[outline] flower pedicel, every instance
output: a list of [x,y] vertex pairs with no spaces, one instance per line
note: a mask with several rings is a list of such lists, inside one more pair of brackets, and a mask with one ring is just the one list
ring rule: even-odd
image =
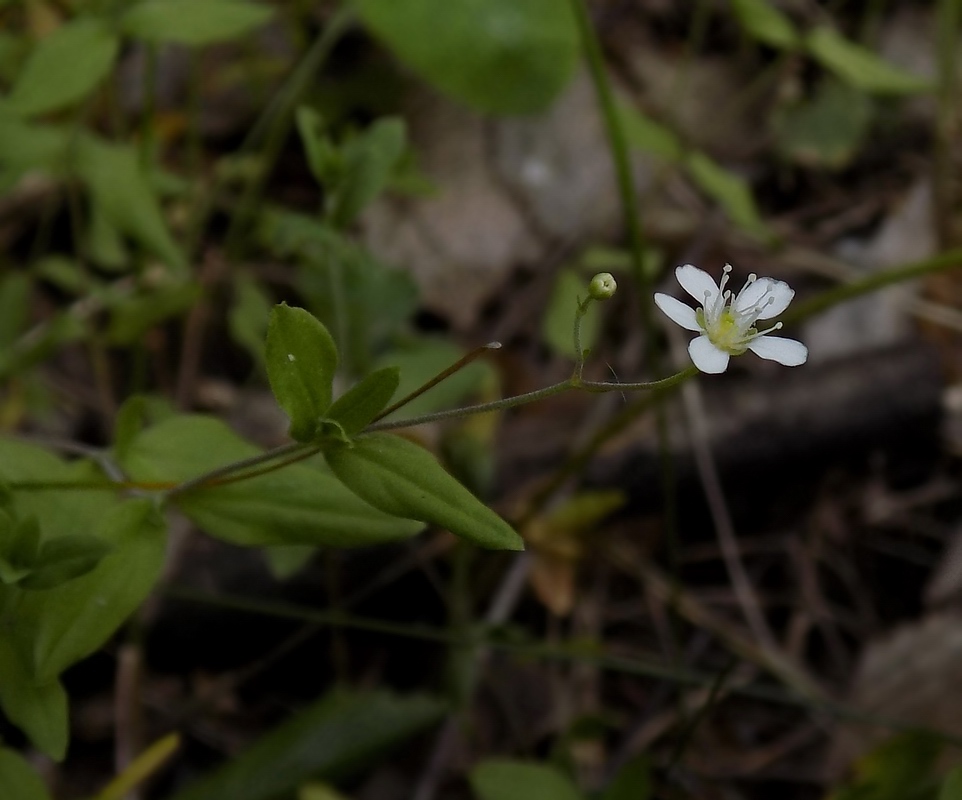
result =
[[702,372],[716,374],[726,371],[730,357],[750,350],[760,357],[788,366],[802,365],[807,359],[809,351],[800,341],[769,335],[783,326],[779,321],[763,332],[757,329],[756,322],[775,317],[787,308],[796,293],[785,282],[770,278],[758,278],[753,273],[737,296],[725,288],[732,270],[730,265],[725,266],[723,276],[718,286],[709,274],[690,264],[676,267],[675,274],[682,288],[703,305],[697,310],[664,293],[655,293],[654,302],[670,319],[684,328],[702,334],[690,342],[688,350],[694,364]]

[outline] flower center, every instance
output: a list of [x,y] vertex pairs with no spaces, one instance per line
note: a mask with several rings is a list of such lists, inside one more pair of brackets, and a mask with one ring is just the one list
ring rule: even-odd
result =
[[746,351],[748,342],[755,337],[756,331],[752,326],[744,324],[747,320],[736,315],[731,308],[727,307],[723,309],[718,317],[706,331],[710,341],[718,348],[733,355],[738,355]]

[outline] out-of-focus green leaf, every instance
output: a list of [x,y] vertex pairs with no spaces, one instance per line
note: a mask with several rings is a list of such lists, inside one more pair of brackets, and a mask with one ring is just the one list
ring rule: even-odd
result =
[[271,573],[277,580],[285,580],[300,571],[307,564],[317,551],[316,547],[304,545],[290,545],[286,546],[270,546],[263,549]]
[[32,170],[41,170],[52,175],[58,175],[66,171],[67,160],[66,156],[69,139],[65,131],[53,126],[28,123],[14,116],[5,115],[0,111],[0,190],[15,184],[23,174]]
[[261,738],[250,748],[210,775],[177,794],[172,800],[210,800],[215,797],[236,800],[268,800],[294,791],[298,785],[310,778],[338,779],[375,764],[384,752],[439,721],[446,708],[437,700],[426,696],[400,697],[384,692],[359,693],[335,691],[297,714],[288,721]]
[[147,0],[136,4],[121,17],[121,27],[126,34],[150,42],[201,46],[236,38],[259,28],[269,20],[273,12],[268,6],[243,0]]
[[101,214],[118,230],[138,243],[181,275],[186,274],[186,260],[168,230],[155,196],[134,149],[130,146],[109,144],[89,135],[82,135],[77,138],[73,152],[73,167],[90,192],[93,203],[97,205]]
[[[0,707],[11,722],[25,732],[36,747],[55,760],[62,760],[66,752],[69,734],[67,697],[59,680],[55,679],[39,683],[29,671],[10,636],[0,637]],[[0,587],[0,621],[7,627],[16,622],[9,605],[21,596],[20,590]],[[0,795],[13,798],[18,795]],[[0,776],[0,786],[4,785]]]
[[365,23],[398,57],[421,77],[441,90],[481,111],[496,114],[527,114],[544,110],[565,86],[577,64],[580,48],[576,25],[569,4],[554,0],[409,0],[359,0],[357,7]]
[[[558,354],[574,359],[578,357],[574,347],[573,328],[579,302],[588,295],[587,281],[576,269],[564,268],[558,271],[541,326],[542,335],[546,343]],[[582,349],[590,350],[597,339],[601,322],[600,309],[597,303],[591,303],[581,320],[580,333]]]
[[149,500],[129,500],[114,508],[92,531],[112,548],[93,571],[48,590],[24,592],[16,611],[22,626],[19,638],[36,679],[41,682],[51,681],[69,666],[100,648],[147,596],[159,576],[165,557],[166,533],[164,521]]
[[938,800],[962,800],[962,767],[956,767],[950,771],[944,780],[938,796]]
[[0,747],[0,797],[7,798],[11,800],[52,800],[40,778],[23,758],[16,752],[7,748]]
[[[421,523],[398,519],[374,509],[343,486],[319,459],[308,463],[302,462],[246,480],[188,492],[176,497],[176,505],[201,528],[214,537],[244,546],[297,545],[345,547],[366,545],[412,537],[424,527]],[[124,470],[137,481],[186,481],[224,465],[257,455],[264,452],[236,435],[218,419],[193,415],[171,417],[149,428],[135,438],[120,459]]]
[[0,278],[0,347],[7,348],[15,341],[24,330],[28,322],[30,310],[30,299],[33,283],[30,277],[23,273],[9,272]]
[[832,794],[828,800],[931,800],[936,794],[935,766],[943,744],[941,737],[925,731],[912,731],[894,737],[884,742],[864,756],[855,764],[853,780]]
[[718,203],[732,222],[753,236],[764,239],[771,237],[771,232],[761,218],[748,183],[741,177],[725,169],[701,152],[691,152],[685,159],[685,167],[692,179],[702,191]]
[[471,786],[477,800],[533,800],[539,798],[554,800],[583,800],[583,796],[569,778],[554,767],[535,763],[502,759],[491,759],[481,763],[472,770],[469,776]]
[[40,549],[35,562],[27,576],[17,584],[21,588],[31,590],[49,590],[92,571],[109,551],[109,544],[96,537],[79,533],[55,537],[45,542]]
[[107,24],[100,20],[81,17],[66,23],[42,40],[32,52],[11,91],[7,106],[26,117],[57,110],[80,100],[95,88],[110,72],[119,48],[119,39]]
[[849,164],[865,139],[874,114],[872,100],[863,92],[837,80],[831,79],[822,83],[812,98],[778,111],[772,119],[777,149],[791,161],[810,167],[840,169]]
[[845,38],[831,28],[819,27],[809,33],[803,42],[810,55],[824,67],[854,87],[869,92],[879,94],[909,94],[933,90],[932,82],[904,70],[884,60],[871,51]]
[[524,549],[523,540],[504,520],[476,498],[438,463],[425,449],[395,435],[376,433],[360,436],[350,444],[328,448],[324,455],[335,475],[352,491],[364,500],[387,514],[437,525],[482,547],[517,550]]
[[635,759],[620,769],[599,800],[649,800],[652,794],[651,770],[649,759],[645,756]]
[[359,433],[382,411],[394,395],[399,384],[399,370],[395,367],[388,367],[375,371],[367,376],[334,402],[327,413],[327,417],[339,423],[348,435]]
[[185,314],[193,307],[203,293],[199,284],[190,282],[171,282],[145,291],[109,299],[110,322],[106,332],[106,338],[109,343],[117,345],[131,345],[141,341],[145,333],[163,322]]
[[629,146],[672,163],[680,161],[683,155],[683,148],[681,142],[672,130],[631,106],[620,102],[617,109],[621,126]]
[[247,275],[240,275],[233,282],[233,300],[229,314],[229,325],[232,338],[248,352],[261,367],[266,366],[265,345],[269,318],[274,304],[257,282]]
[[774,48],[789,49],[799,46],[800,38],[791,21],[767,0],[732,0],[732,8],[740,23],[753,38]]
[[333,225],[338,228],[346,228],[374,200],[387,185],[405,150],[406,142],[406,131],[403,119],[385,118],[377,121],[366,130],[350,139],[342,146],[343,178],[332,190],[325,203],[325,210]]
[[318,433],[318,426],[331,404],[333,379],[337,368],[338,353],[334,341],[324,325],[304,309],[291,307],[284,303],[274,307],[269,321],[266,348],[267,370],[271,387],[278,404],[284,409],[291,421],[290,434],[293,439],[304,442],[312,441]]

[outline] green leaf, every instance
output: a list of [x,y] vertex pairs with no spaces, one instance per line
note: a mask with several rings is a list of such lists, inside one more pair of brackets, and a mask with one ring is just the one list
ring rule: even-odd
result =
[[150,42],[200,46],[234,39],[260,27],[269,20],[273,12],[269,7],[241,0],[147,0],[137,4],[122,16],[121,23],[122,30],[129,35]]
[[66,170],[66,156],[69,139],[67,134],[62,130],[53,126],[32,124],[11,116],[4,116],[0,114],[0,189],[11,186],[25,173],[32,170],[41,170],[51,175],[58,175]]
[[481,763],[471,770],[469,777],[470,783],[477,800],[532,800],[536,798],[555,800],[583,800],[583,796],[568,777],[553,767],[535,763],[502,759],[491,759]]
[[36,679],[42,682],[52,680],[66,668],[99,649],[140,605],[154,586],[164,563],[166,536],[165,523],[149,500],[129,500],[113,508],[94,530],[101,539],[111,546],[111,550],[91,572],[49,590],[24,592],[16,609],[22,627],[18,637]]
[[767,0],[732,0],[732,8],[739,22],[753,38],[772,47],[783,49],[792,49],[800,44],[800,38],[791,21]]
[[446,708],[439,700],[424,696],[400,697],[384,692],[355,693],[337,690],[316,702],[261,738],[250,748],[210,775],[177,794],[172,800],[209,800],[213,798],[229,798],[233,800],[266,800],[287,795],[308,778],[338,779],[379,763],[385,751],[438,722]]
[[956,767],[947,774],[942,785],[938,796],[938,800],[962,800],[962,767]]
[[642,113],[635,108],[624,103],[618,103],[617,110],[620,124],[629,146],[663,159],[671,163],[679,162],[684,154],[682,143],[670,128]]
[[9,95],[8,106],[26,117],[60,109],[80,100],[95,88],[110,72],[119,48],[119,39],[104,22],[95,19],[77,18],[63,25],[41,41],[31,54]]
[[[545,342],[557,353],[569,358],[576,358],[573,337],[573,328],[579,302],[587,296],[587,281],[576,269],[564,268],[558,271],[542,322],[541,331]],[[591,303],[581,320],[581,343],[583,349],[591,349],[597,339],[601,323],[601,310],[598,303]]]
[[99,538],[83,534],[74,534],[57,537],[45,542],[41,547],[35,563],[29,574],[18,584],[21,588],[31,590],[48,590],[91,572],[109,552],[110,546]]
[[258,365],[265,367],[265,340],[273,303],[262,288],[249,275],[241,274],[232,282],[233,298],[228,318],[228,322],[232,338],[249,353]]
[[110,310],[110,321],[106,333],[106,339],[110,344],[128,346],[141,342],[148,331],[167,320],[186,314],[197,302],[203,293],[199,283],[170,281],[133,294],[107,299]]
[[7,348],[11,346],[26,328],[30,316],[33,282],[29,276],[23,273],[9,272],[0,279],[0,347]]
[[75,144],[73,165],[77,174],[88,188],[93,202],[104,216],[117,230],[134,240],[181,275],[186,274],[186,261],[179,248],[172,238],[155,197],[135,151],[131,146],[109,144],[89,135],[79,135]]
[[819,27],[809,33],[805,40],[805,46],[810,55],[824,67],[854,87],[868,92],[880,94],[906,94],[930,91],[934,88],[931,81],[905,71],[881,58],[871,51],[845,38],[829,27]]
[[377,121],[362,133],[348,140],[343,146],[341,152],[343,175],[337,185],[333,186],[325,204],[326,213],[334,227],[342,229],[350,225],[387,185],[405,150],[406,144],[406,128],[402,119],[388,118]]
[[269,568],[273,577],[279,580],[285,580],[298,572],[305,567],[317,551],[316,547],[305,545],[288,545],[286,546],[269,546],[264,548],[264,553]]
[[795,105],[778,110],[772,118],[777,150],[785,157],[798,164],[817,168],[840,169],[848,165],[856,154],[867,135],[874,115],[872,99],[863,92],[832,77],[820,84],[814,96]]
[[35,517],[16,520],[4,510],[0,510],[0,582],[9,585],[18,585],[32,572],[40,553],[40,532],[39,523]]
[[330,448],[324,454],[335,475],[352,491],[376,508],[392,515],[434,524],[483,547],[518,550],[523,549],[523,540],[506,522],[476,498],[444,469],[427,450],[392,434],[375,433],[354,439],[354,444]]
[[42,781],[25,759],[13,750],[0,747],[0,797],[7,798],[11,800],[51,800],[51,796],[47,791]]
[[[36,517],[44,540],[77,533],[89,533],[97,528],[106,514],[120,502],[112,493],[75,491],[51,493],[42,491],[12,492],[11,501],[13,515],[20,520]],[[0,438],[0,481],[10,484],[22,481],[55,483],[104,478],[102,473],[88,462],[66,462],[40,447],[13,440]]]
[[753,236],[763,239],[771,238],[771,232],[761,218],[748,183],[741,177],[725,169],[701,152],[692,152],[686,157],[685,166],[692,179],[704,193],[716,201],[722,208],[731,221]]
[[[299,544],[316,546],[351,547],[409,538],[422,530],[423,524],[388,516],[359,499],[335,478],[320,459],[291,465],[250,479],[181,494],[174,499],[179,509],[210,535],[243,546],[286,545]],[[256,456],[263,451],[234,434],[224,423],[212,417],[194,416],[173,416],[143,431],[128,447],[120,460],[125,472],[137,481],[185,481],[229,463]]]
[[566,85],[578,62],[580,46],[576,25],[568,3],[556,0],[406,0],[359,0],[357,7],[364,21],[398,58],[424,79],[446,93],[483,112],[498,114],[528,114],[544,110]]
[[647,756],[642,756],[631,761],[619,770],[611,783],[604,792],[600,800],[648,800],[652,795],[652,787],[650,762]]
[[[0,639],[0,706],[9,720],[27,734],[35,746],[55,760],[62,760],[66,752],[69,735],[67,697],[59,680],[54,679],[46,682],[37,682],[30,673],[15,647],[11,637],[3,635]],[[13,618],[4,601],[15,593],[19,594],[18,590],[0,588],[0,621],[10,625]],[[3,797],[19,797],[4,794]]]
[[863,757],[855,764],[853,780],[831,795],[829,800],[930,800],[935,785],[934,770],[943,745],[943,739],[934,733],[923,731],[909,731],[886,740]]
[[268,326],[266,353],[268,377],[274,396],[291,421],[290,436],[297,441],[310,442],[317,435],[319,423],[331,405],[333,380],[337,365],[337,347],[324,325],[304,309],[290,307],[284,302],[273,309]]
[[339,423],[348,435],[353,435],[362,431],[387,405],[397,390],[400,380],[398,367],[387,367],[376,371],[368,375],[334,402],[327,413],[327,417]]
[[323,117],[314,109],[307,106],[300,106],[296,112],[296,124],[309,167],[314,178],[328,191],[331,185],[342,180],[344,168],[342,156],[329,137]]

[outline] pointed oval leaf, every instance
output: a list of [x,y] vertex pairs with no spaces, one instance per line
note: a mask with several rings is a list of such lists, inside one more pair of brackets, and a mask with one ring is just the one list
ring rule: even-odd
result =
[[121,28],[129,35],[150,42],[200,46],[232,39],[245,34],[263,25],[272,15],[272,10],[264,5],[238,0],[147,0],[133,6],[121,19]]
[[[335,478],[320,459],[290,465],[247,480],[183,493],[174,499],[178,508],[209,535],[241,546],[302,545],[333,547],[352,547],[410,538],[424,528],[422,523],[392,517],[367,504]],[[220,420],[197,415],[171,417],[141,432],[122,453],[121,466],[133,479],[144,481],[185,481],[229,463],[256,456],[264,451],[241,439]]]
[[161,259],[179,275],[186,275],[186,259],[171,235],[145,171],[133,147],[108,143],[96,137],[84,134],[78,137],[72,153],[74,170],[89,189],[92,201],[98,208],[98,212],[118,230]]
[[[69,736],[67,695],[57,679],[42,683],[36,681],[15,647],[11,637],[0,637],[0,707],[9,720],[26,733],[37,748],[56,760],[61,760],[65,755]],[[13,624],[10,617],[0,618],[6,627]],[[0,797],[20,797],[0,793]]]
[[841,79],[864,91],[880,94],[905,94],[929,91],[934,87],[931,81],[908,72],[880,57],[870,50],[847,39],[829,27],[819,27],[812,31],[805,40],[805,45],[810,55],[824,67]]
[[14,751],[7,748],[0,748],[0,797],[11,798],[18,800],[50,800],[50,795],[47,791],[40,777],[36,774],[27,761]]
[[160,574],[165,558],[166,531],[163,520],[149,500],[133,500],[122,503],[105,516],[95,533],[113,548],[91,572],[49,590],[24,593],[18,608],[23,628],[17,632],[22,649],[29,656],[28,662],[37,679],[42,682],[51,680],[69,666],[99,649],[146,598]]
[[580,52],[578,33],[569,3],[551,0],[423,0],[361,0],[356,5],[365,23],[400,59],[426,80],[445,92],[483,112],[499,114],[525,114],[544,110],[565,85],[576,67]]
[[584,800],[582,795],[568,777],[555,768],[547,765],[504,759],[492,759],[483,762],[472,770],[469,777],[470,783],[477,800],[531,800],[536,797],[554,800]]
[[382,433],[375,433],[357,438],[352,445],[332,448],[324,454],[335,475],[352,491],[376,508],[399,517],[419,520],[445,528],[455,534],[486,548],[523,550],[523,540],[505,521],[482,503],[444,469],[433,456],[424,449],[398,436]]
[[213,798],[229,798],[233,800],[266,800],[289,795],[307,778],[341,778],[356,772],[358,768],[376,764],[385,751],[439,721],[445,712],[444,703],[427,696],[399,696],[380,691],[359,693],[335,690],[293,716],[289,720],[260,738],[253,746],[210,775],[191,785],[176,795],[172,800],[209,800]]
[[28,576],[21,581],[19,587],[30,590],[46,590],[54,588],[88,573],[94,569],[110,550],[109,544],[98,537],[82,534],[69,534],[46,541],[41,548],[36,564]]
[[346,434],[351,435],[359,433],[384,409],[397,390],[400,380],[400,373],[398,367],[387,367],[371,373],[340,397],[328,410],[327,417],[339,423]]
[[119,48],[119,40],[105,23],[97,19],[79,18],[63,25],[40,42],[31,54],[8,98],[9,107],[20,114],[30,116],[60,109],[83,98],[105,78],[111,69]]
[[770,0],[732,0],[733,10],[740,23],[753,38],[772,47],[783,49],[789,49],[798,45],[800,38],[789,18],[771,4]]
[[273,309],[268,326],[266,353],[268,377],[274,396],[291,421],[290,436],[297,441],[311,442],[317,433],[319,423],[331,405],[333,380],[337,365],[338,354],[334,340],[323,324],[304,309],[289,306],[284,302]]

